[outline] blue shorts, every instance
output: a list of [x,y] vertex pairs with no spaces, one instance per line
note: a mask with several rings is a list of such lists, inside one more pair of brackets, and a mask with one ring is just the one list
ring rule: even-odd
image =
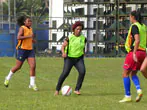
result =
[[25,59],[32,57],[36,58],[35,57],[35,53],[34,50],[29,50],[20,49],[16,50],[16,59],[23,62],[25,61]]

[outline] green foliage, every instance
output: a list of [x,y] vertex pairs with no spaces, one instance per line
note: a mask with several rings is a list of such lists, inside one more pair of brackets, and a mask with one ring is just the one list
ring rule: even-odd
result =
[[[63,63],[63,59],[59,58],[42,58],[36,57],[37,67],[36,71],[37,73],[36,82],[40,90],[36,92],[28,88],[29,82],[29,67],[26,61],[23,66],[19,71],[15,73],[10,82],[9,88],[5,88],[3,85],[4,78],[8,73],[11,67],[15,65],[15,58],[0,58],[0,64],[1,64],[0,68],[1,72],[0,79],[1,83],[0,88],[0,110],[139,110],[146,110],[147,106],[147,88],[146,84],[147,82],[145,78],[139,73],[138,73],[140,80],[141,86],[143,90],[144,95],[142,100],[138,103],[135,102],[136,90],[133,84],[131,89],[133,102],[120,104],[118,101],[124,97],[124,91],[122,79],[122,70],[123,58],[103,58],[99,59],[93,58],[86,58],[85,61],[87,71],[86,74],[82,89],[81,90],[82,95],[78,96],[73,93],[71,96],[62,96],[61,94],[58,96],[54,96],[55,88],[58,78],[62,71]],[[73,68],[70,74],[65,81],[63,85],[67,84],[71,86],[74,91],[78,74],[75,68]]]
[[10,12],[12,17],[14,14],[14,7],[16,10],[16,16],[18,17],[24,15],[26,15],[32,17],[35,23],[39,23],[43,21],[48,19],[48,7],[45,5],[49,3],[45,1],[47,0],[15,0],[16,2],[16,8],[14,5],[14,0],[10,0],[10,7],[8,3],[9,2],[4,2],[4,15],[8,15],[8,6],[9,6],[11,10],[12,11]]

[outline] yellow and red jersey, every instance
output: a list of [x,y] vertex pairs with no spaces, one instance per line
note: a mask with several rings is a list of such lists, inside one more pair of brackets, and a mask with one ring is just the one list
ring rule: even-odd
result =
[[135,46],[135,44],[133,40],[132,34],[131,33],[133,24],[134,25],[136,25],[138,27],[139,31],[139,35],[140,41],[139,45],[138,50],[142,50],[145,51],[146,47],[147,40],[146,42],[147,36],[147,29],[146,25],[142,24],[139,23],[139,22],[135,22],[137,23],[132,24],[129,30],[127,38],[125,44],[126,51],[129,52],[133,49],[130,48],[133,46]]

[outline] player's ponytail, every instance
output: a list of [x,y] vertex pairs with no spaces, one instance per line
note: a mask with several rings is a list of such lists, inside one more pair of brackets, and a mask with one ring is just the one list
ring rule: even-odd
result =
[[24,24],[25,20],[28,18],[29,18],[31,17],[24,16],[20,16],[19,18],[18,16],[17,23],[19,26],[25,25]]

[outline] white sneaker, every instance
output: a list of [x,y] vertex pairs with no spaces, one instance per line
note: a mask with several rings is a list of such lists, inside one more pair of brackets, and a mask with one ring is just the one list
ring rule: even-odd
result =
[[37,84],[33,85],[29,85],[29,88],[31,88],[35,91],[38,91],[38,89],[36,85]]
[[4,86],[7,87],[9,86],[9,79],[8,81],[5,77]]
[[137,101],[138,103],[141,99],[143,95],[142,90],[141,89],[137,91],[136,103]]

